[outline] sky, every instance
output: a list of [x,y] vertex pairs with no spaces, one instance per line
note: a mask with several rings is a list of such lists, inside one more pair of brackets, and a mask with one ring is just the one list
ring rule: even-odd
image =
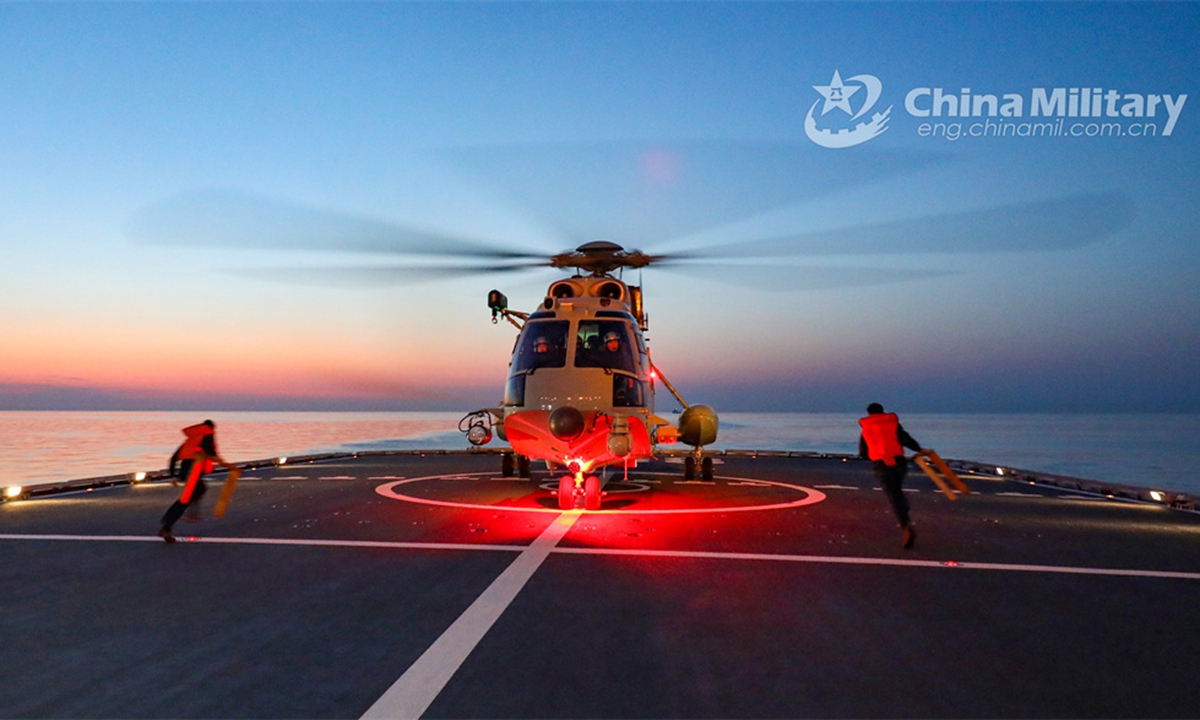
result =
[[469,410],[498,403],[516,330],[490,321],[486,293],[498,287],[516,310],[536,308],[557,273],[550,270],[465,275],[404,271],[430,258],[399,253],[400,249],[441,249],[438,264],[462,264],[456,248],[482,246],[544,256],[599,239],[650,252],[690,253],[697,260],[625,274],[644,287],[653,360],[689,402],[738,411],[842,412],[876,401],[902,412],[1200,412],[1200,80],[1200,6],[1195,3],[953,2],[499,2],[0,3],[0,409]]

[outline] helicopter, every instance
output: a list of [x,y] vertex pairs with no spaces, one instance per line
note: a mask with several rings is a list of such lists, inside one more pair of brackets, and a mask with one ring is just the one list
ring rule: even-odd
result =
[[[713,458],[703,456],[702,448],[716,441],[719,423],[717,413],[706,405],[688,404],[651,361],[644,336],[647,326],[641,287],[627,284],[612,274],[617,269],[646,267],[656,257],[606,241],[592,241],[550,258],[550,267],[577,269],[576,275],[552,282],[540,307],[531,314],[508,309],[507,296],[495,289],[487,295],[494,323],[501,316],[519,329],[500,406],[471,412],[463,421],[468,441],[475,446],[489,443],[494,432],[511,445],[515,454],[503,454],[502,474],[530,477],[529,460],[544,460],[548,467],[566,468],[558,483],[557,498],[560,509],[600,509],[603,483],[595,473],[601,467],[620,464],[624,470],[654,456],[656,446],[682,442],[695,448],[684,459],[684,479],[693,479],[698,466],[705,481],[713,478]],[[654,413],[655,380],[661,381],[684,409],[675,424]]]
[[[467,173],[484,179],[560,231],[559,246],[586,241],[557,255],[530,251],[521,233],[501,242],[497,233],[449,231],[437,224],[384,220],[236,191],[202,189],[180,192],[144,207],[127,225],[127,233],[139,243],[245,249],[338,251],[372,255],[368,264],[312,267],[269,267],[236,272],[269,280],[363,285],[364,281],[397,283],[552,269],[567,275],[551,282],[540,305],[529,314],[512,309],[499,289],[487,294],[493,323],[503,319],[517,328],[501,403],[466,414],[459,426],[473,446],[485,445],[496,435],[512,447],[501,455],[501,473],[530,478],[533,459],[562,470],[556,493],[559,507],[599,508],[603,482],[596,473],[618,465],[627,470],[672,444],[691,446],[684,458],[684,479],[712,478],[712,461],[702,450],[716,441],[719,416],[710,406],[687,403],[649,357],[642,287],[623,281],[624,271],[661,268],[708,278],[786,292],[932,279],[952,269],[821,265],[777,261],[837,256],[889,258],[901,253],[947,254],[1068,250],[1086,246],[1125,227],[1134,215],[1129,199],[1111,192],[1093,192],[815,230],[802,216],[774,231],[743,231],[733,223],[822,196],[941,162],[936,158],[884,152],[836,156],[787,144],[682,144],[671,152],[635,145],[531,148],[472,149],[460,158]],[[655,413],[655,393],[661,383],[683,408],[673,423]],[[677,250],[656,254],[624,248],[622,243],[672,243]],[[729,230],[698,243],[707,227]]]

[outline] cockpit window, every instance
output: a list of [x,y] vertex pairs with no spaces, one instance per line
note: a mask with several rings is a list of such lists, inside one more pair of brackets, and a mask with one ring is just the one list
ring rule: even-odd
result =
[[528,323],[523,332],[514,365],[514,372],[521,372],[545,367],[560,368],[565,366],[567,342],[569,327],[569,321],[539,321]]
[[576,348],[575,367],[599,367],[630,372],[635,372],[635,352],[630,342],[628,326],[625,322],[610,320],[584,320],[579,322]]

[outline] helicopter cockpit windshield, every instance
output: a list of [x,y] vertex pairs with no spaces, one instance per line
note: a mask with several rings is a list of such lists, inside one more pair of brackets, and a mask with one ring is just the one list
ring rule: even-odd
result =
[[522,334],[517,354],[514,363],[514,372],[521,372],[543,368],[560,368],[566,365],[567,343],[570,321],[549,320],[529,322]]
[[611,370],[634,372],[636,367],[634,349],[630,341],[626,323],[616,320],[580,320],[578,327],[575,361],[575,367],[599,367]]

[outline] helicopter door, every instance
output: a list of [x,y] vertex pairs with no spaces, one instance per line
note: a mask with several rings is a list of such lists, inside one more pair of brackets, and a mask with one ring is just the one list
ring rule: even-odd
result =
[[647,407],[648,384],[631,375],[615,373],[613,377],[613,407]]

